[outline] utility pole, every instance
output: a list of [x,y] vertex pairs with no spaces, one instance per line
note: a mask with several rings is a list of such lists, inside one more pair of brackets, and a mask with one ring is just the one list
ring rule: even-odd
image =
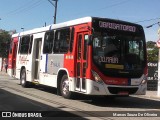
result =
[[56,24],[56,20],[57,12],[57,6],[58,0],[47,0],[55,7],[54,14],[54,24]]

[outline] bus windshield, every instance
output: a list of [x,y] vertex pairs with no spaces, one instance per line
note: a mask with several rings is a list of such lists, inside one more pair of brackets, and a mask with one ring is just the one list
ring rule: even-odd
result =
[[139,77],[140,75],[143,71],[145,60],[145,52],[144,41],[144,37],[139,35],[133,34],[135,35],[129,34],[122,34],[118,34],[118,32],[100,31],[102,32],[96,32],[94,33],[93,46],[93,60],[95,64],[99,69],[102,72],[107,75],[111,76],[130,77],[128,76],[133,75]]

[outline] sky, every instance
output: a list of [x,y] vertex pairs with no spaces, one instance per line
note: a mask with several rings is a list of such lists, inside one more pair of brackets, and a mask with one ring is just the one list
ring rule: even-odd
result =
[[[158,40],[160,36],[158,36],[158,30],[160,27],[157,23],[153,27],[147,28],[145,27],[155,23],[160,22],[160,0],[58,0],[57,17],[57,23],[59,23],[79,18],[89,16],[117,19],[130,22],[137,23],[143,26],[144,28],[146,39],[148,41],[156,41]],[[49,25],[53,23],[54,10],[54,6],[47,0],[0,0],[0,29],[6,30],[7,31],[11,30],[15,30],[18,32],[24,31],[20,28],[24,28],[24,30],[28,30],[36,28],[43,27],[45,24]]]

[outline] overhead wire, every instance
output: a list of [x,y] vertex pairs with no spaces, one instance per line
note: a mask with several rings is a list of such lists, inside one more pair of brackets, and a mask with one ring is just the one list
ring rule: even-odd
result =
[[[123,4],[127,3],[128,2],[132,0],[122,0],[124,1],[117,2],[110,5],[108,5],[104,7],[91,10],[85,11],[85,13],[88,12],[86,13],[91,12],[95,11],[93,12],[95,13],[96,12],[100,12],[98,11],[106,9],[113,7]],[[78,12],[80,13],[73,14],[73,16],[77,15],[84,14],[84,10],[83,12]]]
[[[142,23],[156,20],[160,20],[159,16],[158,18],[155,18],[143,20],[135,22],[133,23],[139,23],[137,24]],[[150,25],[146,26],[143,25],[144,28],[149,28],[153,26],[154,25],[158,24],[160,27],[159,23],[160,25],[160,22],[156,22]]]
[[129,2],[131,0],[123,0],[125,1],[118,2],[114,4],[106,6],[107,7],[100,8],[96,10],[100,10],[107,9],[113,7],[118,6],[125,3]]
[[12,15],[16,15],[16,14],[25,12],[29,11],[34,8],[38,6],[38,4],[39,6],[42,1],[42,0],[35,1],[31,0],[30,1],[15,9],[5,14],[7,15],[1,17],[5,18]]
[[42,0],[37,1],[35,4],[33,4],[27,8],[23,9],[24,10],[20,12],[26,12],[30,11],[35,8],[39,6],[41,4]]
[[160,21],[160,18],[151,18],[153,19],[148,19],[135,22],[135,23],[146,22],[150,21],[157,20],[159,19]]
[[[13,10],[7,13],[6,14],[3,18],[3,16],[1,17],[2,19],[6,17],[20,13],[24,13],[25,11],[25,13],[38,6],[39,6],[42,1],[43,0],[35,0],[37,1],[33,0],[32,0],[28,1],[28,2]],[[117,6],[123,4],[124,4],[130,1],[131,0],[125,0],[120,2],[119,2],[106,6],[107,7],[97,8],[98,9],[88,11],[88,12],[95,11],[93,12],[98,11],[105,9],[106,9]],[[133,23],[139,23],[151,21],[156,20],[160,20],[159,16],[158,18],[149,19],[137,21]]]
[[25,3],[19,7],[13,10],[12,10],[7,13],[6,12],[6,16],[13,14],[14,14],[18,11],[19,11],[25,7],[33,2],[33,0],[28,1],[30,2]]

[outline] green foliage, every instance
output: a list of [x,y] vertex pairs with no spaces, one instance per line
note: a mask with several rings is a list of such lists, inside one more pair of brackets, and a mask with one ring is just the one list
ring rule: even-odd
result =
[[158,61],[158,48],[156,46],[156,42],[150,41],[148,41],[147,44],[147,53],[148,61]]
[[9,33],[5,31],[0,31],[0,57],[6,58],[7,56],[8,58],[8,52],[9,48],[10,38],[11,37]]

